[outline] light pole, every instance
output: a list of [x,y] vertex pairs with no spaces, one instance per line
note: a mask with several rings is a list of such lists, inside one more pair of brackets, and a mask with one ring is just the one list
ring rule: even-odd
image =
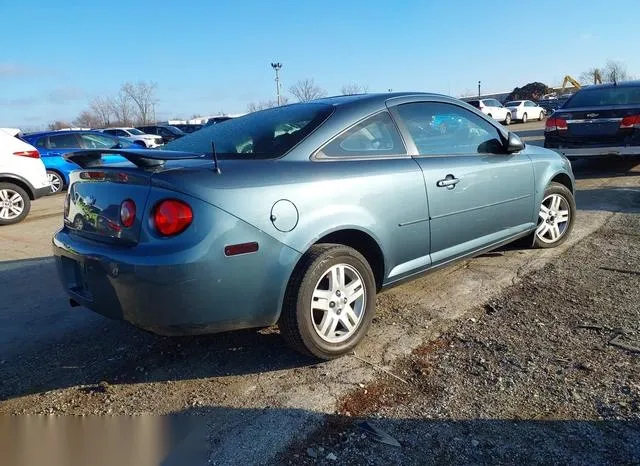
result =
[[282,64],[278,62],[274,63],[271,63],[271,67],[273,68],[275,72],[275,76],[277,95],[277,104],[279,107],[281,103],[280,90],[280,85],[279,72],[282,67]]
[[481,95],[481,82],[479,79],[478,84],[478,97],[482,96]]

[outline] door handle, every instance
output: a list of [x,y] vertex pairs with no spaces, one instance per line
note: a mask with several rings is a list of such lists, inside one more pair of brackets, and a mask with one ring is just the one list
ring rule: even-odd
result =
[[457,178],[455,178],[452,174],[448,174],[444,179],[440,180],[437,181],[436,185],[439,187],[445,187],[450,190],[454,188],[456,184],[461,180]]

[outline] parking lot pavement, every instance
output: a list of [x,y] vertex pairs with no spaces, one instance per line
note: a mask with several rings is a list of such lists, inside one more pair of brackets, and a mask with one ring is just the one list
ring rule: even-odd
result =
[[[0,272],[4,281],[0,309],[0,413],[158,413],[207,411],[211,416],[213,458],[235,462],[258,458],[265,461],[277,453],[272,442],[253,442],[254,448],[244,456],[239,441],[276,425],[280,446],[314,428],[318,421],[313,412],[334,412],[338,400],[355,388],[385,374],[378,369],[390,366],[395,360],[442,333],[475,306],[490,299],[531,271],[536,270],[600,227],[615,211],[639,211],[640,167],[633,161],[612,161],[587,163],[577,167],[578,185],[577,203],[579,212],[572,239],[559,249],[530,251],[509,247],[434,273],[378,296],[378,312],[369,335],[354,355],[320,365],[287,349],[275,329],[236,332],[194,338],[167,338],[148,334],[121,322],[110,321],[81,308],[71,309],[58,283],[50,256],[50,236],[60,223],[62,197],[47,198],[34,204],[34,216],[24,223],[1,229]],[[5,244],[5,237],[17,250]],[[277,406],[279,415],[269,410]]]
[[545,121],[531,121],[533,122],[521,123],[514,123],[508,127],[508,130],[515,132],[525,143],[540,146],[544,146],[544,133]]

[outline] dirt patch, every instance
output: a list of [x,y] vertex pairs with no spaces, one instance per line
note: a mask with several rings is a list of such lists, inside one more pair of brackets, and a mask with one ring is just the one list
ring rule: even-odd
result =
[[369,420],[398,440],[402,446],[397,448],[375,442],[352,422],[338,427],[339,432],[323,433],[282,458],[286,463],[294,453],[304,462],[332,464],[332,459],[308,457],[305,452],[309,448],[333,452],[340,464],[412,464],[505,462],[595,464],[640,464],[640,355],[635,351],[640,345],[640,268],[640,215],[618,214],[596,233],[573,247],[555,261],[527,277],[497,298],[478,308],[436,340],[415,349],[409,356],[399,359],[389,370],[406,380],[407,384],[385,376],[343,399],[340,411]]

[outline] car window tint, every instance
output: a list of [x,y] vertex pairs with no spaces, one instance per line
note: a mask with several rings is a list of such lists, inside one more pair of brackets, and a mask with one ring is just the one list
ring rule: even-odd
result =
[[468,104],[472,105],[473,107],[480,108],[480,101],[476,100],[471,100],[473,101],[468,101]]
[[396,126],[388,112],[381,112],[358,124],[333,140],[320,151],[319,155],[330,157],[376,156],[402,155],[406,154],[406,150]]
[[39,147],[46,147],[47,143],[47,137],[42,137],[38,139],[37,139],[35,143],[36,146]]
[[320,103],[307,103],[284,106],[251,113],[241,117],[228,120],[221,124],[214,124],[169,143],[164,147],[168,150],[175,150],[211,154],[212,141],[215,145],[217,155],[222,159],[267,159],[278,158],[285,154],[325,121],[333,111],[333,106]]
[[589,89],[582,89],[575,94],[564,104],[563,108],[569,108],[618,105],[640,105],[640,86],[634,87],[628,86],[620,86],[618,87],[613,87]]
[[172,132],[167,129],[162,127],[158,127],[158,134],[162,136],[171,136],[173,135]]
[[59,135],[53,135],[49,137],[49,144],[50,148],[78,148],[79,144],[76,138],[76,135],[72,134],[63,134]]
[[94,149],[99,149],[112,148],[118,145],[118,141],[114,138],[105,135],[91,134],[81,134],[80,137],[85,148]]
[[491,124],[479,116],[468,110],[456,105],[434,102],[422,102],[399,105],[398,111],[416,145],[420,155],[453,155],[487,153],[500,153],[503,149],[499,131]]

